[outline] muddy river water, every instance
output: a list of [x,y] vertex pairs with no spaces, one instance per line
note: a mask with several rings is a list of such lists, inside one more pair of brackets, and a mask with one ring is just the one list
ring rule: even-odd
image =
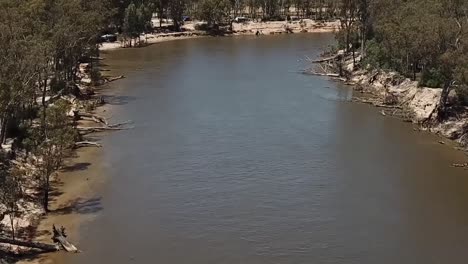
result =
[[67,263],[103,264],[146,263],[177,264],[271,264],[276,263],[391,264],[468,263],[468,173],[462,169],[451,168],[450,163],[464,161],[464,154],[440,144],[435,136],[415,131],[411,125],[389,117],[382,116],[376,108],[349,102],[353,93],[350,88],[324,78],[298,74],[307,65],[303,56],[315,57],[333,42],[333,34],[299,34],[286,36],[207,38],[166,42],[144,48],[110,51],[106,53],[105,67],[116,74],[125,74],[127,78],[114,83],[120,94],[109,98],[115,121],[134,120],[134,129],[116,132],[102,138],[105,146],[103,158],[109,179],[99,194],[100,208],[95,219],[81,226],[79,244],[84,253],[67,256]]

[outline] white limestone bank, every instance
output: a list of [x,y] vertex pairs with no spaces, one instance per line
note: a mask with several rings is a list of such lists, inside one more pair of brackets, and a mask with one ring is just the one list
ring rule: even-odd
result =
[[[380,100],[381,106],[400,106],[407,114],[406,118],[414,123],[420,124],[422,128],[450,139],[454,140],[459,143],[464,147],[468,147],[468,116],[466,107],[460,107],[455,113],[451,113],[448,118],[438,122],[436,118],[442,90],[441,88],[435,88],[419,87],[418,82],[406,78],[395,72],[388,72],[380,70],[357,70],[350,73],[349,83],[356,85],[357,89],[375,96],[376,100]],[[457,96],[453,89],[450,94],[449,104],[456,104]]]

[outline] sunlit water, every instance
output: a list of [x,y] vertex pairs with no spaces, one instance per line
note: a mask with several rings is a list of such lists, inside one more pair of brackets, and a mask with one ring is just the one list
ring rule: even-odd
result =
[[298,263],[389,264],[468,263],[468,175],[462,170],[448,167],[453,162],[462,159],[463,155],[437,143],[434,137],[415,132],[410,125],[382,115],[374,108],[349,102],[352,90],[323,78],[304,75],[297,73],[306,67],[305,56],[315,57],[333,41],[332,34],[306,34],[274,37],[209,38],[162,43],[145,48],[113,51],[106,55],[108,68],[117,74],[123,73],[128,77],[114,84],[120,95],[109,99],[114,106],[114,120],[134,120],[135,129],[114,133],[104,138],[106,164],[109,180],[100,196],[102,209],[95,220],[84,225],[81,230],[79,243],[83,253],[66,257],[73,263],[102,264],[144,263],[183,264]]

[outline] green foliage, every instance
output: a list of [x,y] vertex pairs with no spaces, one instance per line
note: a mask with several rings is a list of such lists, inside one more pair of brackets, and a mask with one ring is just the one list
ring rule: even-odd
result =
[[124,34],[128,36],[128,37],[135,38],[139,36],[140,32],[139,18],[138,16],[137,9],[134,3],[133,2],[126,8],[125,13],[125,15],[123,25],[123,30]]
[[457,86],[455,89],[456,92],[458,97],[458,100],[462,105],[467,106],[468,106],[468,87],[467,85],[463,85],[461,86]]
[[374,39],[368,41],[366,49],[366,56],[364,59],[364,65],[368,65],[372,68],[374,69],[379,68],[386,69],[390,68],[390,64],[391,60],[388,55],[387,53],[381,45]]
[[198,3],[197,10],[197,17],[207,22],[209,26],[218,24],[224,21],[229,18],[230,3],[226,0],[202,0]]
[[37,144],[34,153],[39,161],[36,165],[38,169],[38,177],[40,180],[43,193],[43,205],[45,210],[48,211],[48,206],[50,186],[50,178],[52,174],[62,166],[64,158],[65,158],[69,150],[72,148],[77,137],[77,133],[71,125],[69,119],[66,114],[70,109],[68,102],[62,101],[60,100],[46,110],[46,117],[45,122],[41,126],[41,132],[33,134],[34,139],[31,140]]
[[443,87],[445,82],[446,82],[446,77],[443,73],[441,69],[435,68],[428,68],[430,69],[425,69],[422,73],[420,82],[419,83],[420,87],[421,86],[433,88],[438,88]]
[[146,5],[142,3],[137,7],[132,1],[125,10],[125,14],[123,22],[123,32],[125,36],[131,39],[139,38],[142,33],[152,31],[152,25],[151,21],[152,17],[152,10],[154,10],[154,5],[152,4]]

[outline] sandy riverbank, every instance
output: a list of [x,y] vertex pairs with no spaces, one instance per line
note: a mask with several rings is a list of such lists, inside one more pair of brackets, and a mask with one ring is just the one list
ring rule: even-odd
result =
[[[105,144],[103,148],[91,147],[78,148],[65,162],[65,166],[59,172],[53,183],[54,193],[51,198],[49,205],[51,212],[47,215],[41,218],[37,229],[35,241],[50,243],[52,235],[51,230],[53,224],[65,227],[70,242],[75,243],[78,248],[80,247],[80,238],[79,229],[81,225],[94,219],[99,211],[102,210],[100,193],[107,179],[106,170],[106,163],[102,160]],[[17,262],[23,264],[57,264],[64,263],[64,254],[73,254],[62,251],[58,252],[36,255]],[[98,108],[94,112],[98,115],[111,119],[112,105],[107,104]],[[106,85],[105,87],[96,90],[96,95],[104,95],[112,97],[117,92]],[[101,132],[87,137],[98,142],[110,132]],[[89,121],[81,124],[94,126],[94,123]]]
[[[318,33],[333,32],[339,29],[339,21],[325,22],[320,22],[309,19],[304,19],[301,21],[294,21],[290,22],[282,21],[256,22],[251,21],[243,23],[233,23],[233,35],[254,35],[258,32],[263,35],[285,34],[288,30],[293,33]],[[181,32],[161,33],[148,34],[141,36],[148,44],[153,44],[163,42],[208,36],[207,32],[195,30],[197,22],[188,22],[182,28],[186,31]],[[122,44],[118,41],[113,43],[103,43],[100,49],[103,50],[109,50],[122,48]]]

